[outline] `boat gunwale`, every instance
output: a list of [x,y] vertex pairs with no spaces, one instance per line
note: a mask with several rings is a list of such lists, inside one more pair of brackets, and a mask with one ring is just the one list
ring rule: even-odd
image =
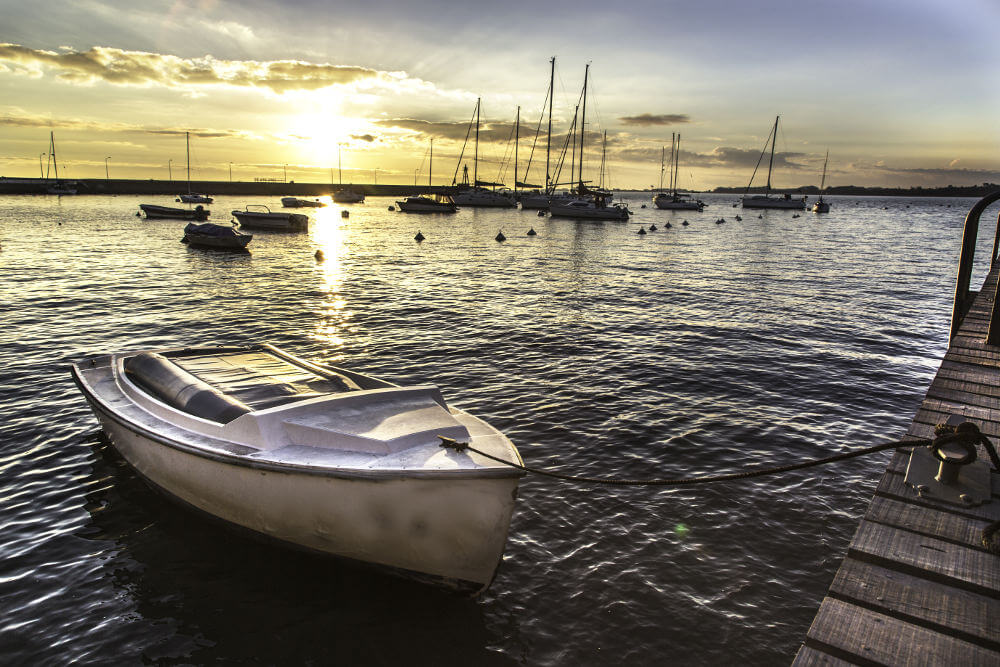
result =
[[[307,474],[342,479],[378,481],[409,479],[439,479],[444,480],[524,477],[526,473],[522,470],[504,464],[500,467],[467,468],[454,470],[421,470],[377,469],[319,466],[250,458],[244,453],[231,450],[267,451],[205,434],[197,434],[199,438],[205,438],[222,444],[221,450],[208,449],[167,436],[122,415],[101,398],[83,376],[84,369],[81,362],[71,364],[71,372],[74,382],[84,395],[93,410],[138,435],[163,446],[205,459],[240,467],[293,474]],[[263,346],[227,347],[214,348],[174,348],[182,350],[203,350],[207,351],[267,349]],[[509,443],[519,466],[524,464],[516,447]],[[138,409],[143,409],[122,392],[122,397]],[[99,357],[114,358],[116,354],[90,356],[92,361]],[[170,423],[156,415],[148,413],[155,419],[164,423]],[[451,408],[457,412],[479,419],[457,408]],[[113,379],[115,374],[109,363],[108,371]],[[494,428],[483,422],[501,436],[506,437]],[[282,356],[299,359],[286,353]]]

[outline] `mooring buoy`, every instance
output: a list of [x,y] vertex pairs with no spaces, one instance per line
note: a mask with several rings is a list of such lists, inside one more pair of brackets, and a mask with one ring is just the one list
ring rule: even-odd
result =
[[395,207],[390,205],[389,207],[388,205],[388,211],[394,211],[395,209]]
[[503,230],[499,231],[495,238],[496,242],[502,242],[506,240],[506,238],[502,232],[502,231]]
[[685,220],[682,222],[682,226],[688,226],[689,224],[687,220]]
[[528,236],[533,236],[537,235],[536,231],[532,228],[530,228],[527,233]]
[[670,229],[672,228],[672,224],[669,222],[667,222],[665,226],[666,229]]
[[136,212],[135,215],[137,217],[141,217],[141,212]]
[[545,215],[545,211],[543,210],[539,210],[537,214],[538,217],[544,217]]
[[657,228],[654,222],[649,228],[649,231],[656,231],[657,229]]
[[325,258],[325,256],[322,250],[318,249],[317,249],[314,255],[316,261],[319,262],[323,262]]
[[742,217],[738,215],[736,215],[735,218],[736,221],[742,221]]
[[419,230],[418,231],[416,235],[415,234],[414,240],[418,242],[422,242],[425,238]]
[[344,218],[349,218],[349,211],[345,209],[341,211],[341,217]]
[[646,209],[648,205],[644,204],[642,205],[641,206],[642,209]]
[[641,235],[645,235],[647,233],[645,229],[642,227],[640,227],[640,228],[637,233],[637,234]]

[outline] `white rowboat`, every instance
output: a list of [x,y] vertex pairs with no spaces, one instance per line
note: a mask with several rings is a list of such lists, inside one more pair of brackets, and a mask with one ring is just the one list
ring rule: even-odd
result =
[[466,450],[462,453],[441,446],[441,437],[456,439],[513,464],[522,463],[517,450],[507,437],[476,417],[447,404],[436,386],[401,387],[347,370],[307,362],[269,345],[132,352],[92,356],[72,365],[72,375],[117,451],[152,485],[184,503],[224,521],[292,546],[383,567],[394,573],[476,594],[490,584],[503,553],[521,471]]

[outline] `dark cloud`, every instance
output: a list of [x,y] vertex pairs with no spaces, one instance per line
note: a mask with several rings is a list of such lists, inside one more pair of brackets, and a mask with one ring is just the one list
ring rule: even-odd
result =
[[196,59],[185,59],[170,55],[124,50],[106,47],[93,47],[85,51],[56,52],[33,49],[16,44],[0,43],[0,61],[27,67],[44,67],[56,70],[59,79],[73,83],[89,83],[100,80],[119,85],[160,85],[170,87],[219,84],[247,87],[265,87],[277,92],[292,90],[312,90],[382,76],[378,71],[361,67],[318,64],[300,61],[240,61],[218,60],[209,56]]
[[690,117],[686,114],[656,114],[644,113],[634,116],[628,116],[619,118],[625,125],[634,126],[652,126],[682,124],[691,122]]
[[365,134],[361,135],[349,135],[354,139],[367,142],[374,142],[376,139],[376,137],[370,134]]

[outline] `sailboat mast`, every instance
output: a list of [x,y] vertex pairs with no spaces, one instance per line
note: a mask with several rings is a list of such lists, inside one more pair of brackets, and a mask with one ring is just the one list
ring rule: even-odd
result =
[[433,156],[433,136],[430,139],[430,147],[429,166],[428,187],[431,188],[432,184]]
[[[546,168],[545,173],[546,177],[545,186],[545,190],[548,194],[551,182],[550,173],[550,158],[552,127],[552,116],[554,89],[554,70],[555,58],[554,55],[551,59],[550,83],[548,96],[549,100],[547,140],[546,153]],[[552,189],[554,192],[554,184],[552,184]]]
[[604,189],[605,184],[606,162],[606,129],[603,134],[602,153],[601,164],[600,169],[599,188]]
[[190,153],[189,136],[189,132],[186,132],[186,151],[187,173],[187,182],[188,194],[192,193],[191,192],[190,165]]
[[516,114],[515,131],[515,140],[514,163],[514,192],[516,197],[518,184],[517,180],[518,164],[518,155],[519,133],[519,122],[520,106],[518,106]]
[[827,149],[824,162],[823,171],[821,181],[821,193],[825,186],[825,175],[827,168],[828,158],[829,152]]
[[481,98],[477,98],[476,115],[475,153],[474,156],[474,172],[473,187],[478,186],[478,146],[479,140],[480,118],[480,108]]
[[586,106],[586,98],[589,69],[589,62],[585,66],[585,76],[583,88],[583,102],[580,126],[580,148],[579,181],[579,192],[582,193],[583,189],[583,177],[584,145]]
[[674,155],[673,176],[673,193],[676,198],[677,186],[679,179],[679,159],[681,138],[681,134],[677,132],[677,137],[676,150]]
[[668,190],[673,191],[673,182],[674,156],[676,148],[676,133],[672,133],[671,153],[670,154],[668,169]]
[[570,130],[572,151],[571,156],[571,177],[569,182],[572,188],[576,181],[576,146],[577,148],[576,136],[577,122],[579,118],[579,106],[577,104]]
[[773,166],[773,160],[774,156],[778,123],[780,116],[776,116],[775,124],[773,129],[772,144],[769,165],[768,176],[766,190],[766,194],[769,194],[771,190],[771,174]]
[[338,144],[338,171],[339,185],[342,185],[342,173],[341,150],[341,146],[342,145]]
[[659,181],[659,191],[662,192],[663,190],[663,181],[665,165],[665,146],[661,146],[661,167]]
[[55,149],[54,146],[54,131],[50,131],[50,154],[54,171],[55,178],[58,180],[58,169]]

